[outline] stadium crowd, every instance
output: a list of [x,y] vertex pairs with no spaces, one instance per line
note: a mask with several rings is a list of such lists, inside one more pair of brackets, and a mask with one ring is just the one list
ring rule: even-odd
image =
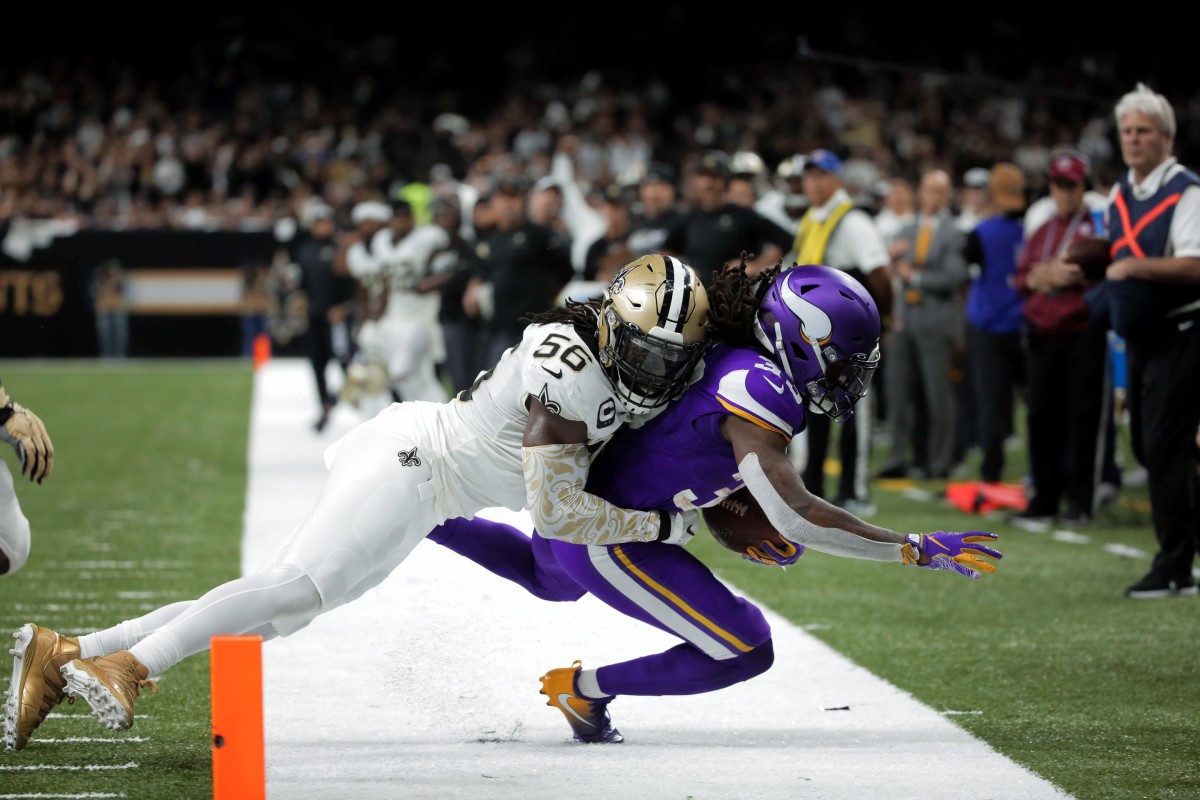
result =
[[[1016,258],[995,267],[976,233],[1001,217],[1018,245],[1060,214],[1052,187],[1056,180],[1096,210],[1124,169],[1112,104],[1135,83],[1103,59],[1024,58],[1018,71],[984,41],[957,58],[954,71],[927,63],[900,68],[879,48],[869,58],[817,52],[799,38],[786,59],[740,61],[698,73],[693,86],[674,73],[633,73],[619,67],[556,70],[555,49],[499,49],[489,62],[507,82],[499,93],[481,74],[474,91],[447,88],[445,62],[412,56],[395,36],[344,39],[332,29],[307,33],[301,61],[280,56],[280,37],[195,40],[187,69],[164,73],[153,65],[61,53],[14,66],[0,88],[0,229],[5,253],[16,258],[50,237],[82,229],[274,230],[281,247],[276,269],[280,291],[310,295],[311,305],[278,303],[310,318],[294,328],[320,332],[308,345],[322,396],[320,428],[337,400],[324,384],[325,362],[338,359],[357,403],[368,392],[414,397],[402,381],[412,369],[436,369],[450,391],[460,391],[519,335],[521,317],[591,290],[634,256],[660,250],[680,254],[705,277],[748,252],[759,270],[775,260],[828,251],[803,247],[805,213],[843,205],[867,216],[883,255],[855,266],[886,316],[885,351],[921,321],[912,309],[937,298],[948,302],[941,358],[920,381],[878,381],[870,420],[894,439],[885,476],[960,477],[970,447],[985,449],[982,481],[999,481],[1005,440],[1014,434],[1011,402],[993,409],[998,393],[1026,393],[1027,302],[1037,282],[1018,285]],[[1087,523],[1104,494],[1095,484],[1120,485],[1113,444],[1114,411],[1107,402],[1087,413],[1108,431],[1098,446],[1105,469],[1068,497],[1065,512],[1044,504],[1026,512],[1029,518]],[[365,336],[404,295],[440,300],[406,307],[406,314],[426,313],[439,334],[416,348],[430,361],[419,368]],[[377,240],[399,253],[418,229],[427,233],[423,262],[400,278],[380,266]],[[939,255],[916,222],[951,220],[964,244]],[[834,500],[864,516],[872,512],[865,482],[847,479]],[[1180,126],[1173,151],[1186,164],[1200,126]],[[1087,379],[1114,396],[1122,376],[1097,365]],[[1173,101],[1183,118],[1197,100],[1184,94]],[[1095,451],[1072,445],[1073,460],[1091,463]],[[907,355],[904,370],[920,370],[918,348]],[[913,269],[947,282],[919,285]],[[981,286],[980,273],[1001,276],[990,288]],[[329,244],[322,250],[304,246],[314,235]],[[704,234],[724,225],[733,226],[729,237]],[[911,443],[894,441],[903,430],[915,431]],[[1102,218],[1085,213],[1089,232]],[[1004,321],[989,312],[1007,303]]]

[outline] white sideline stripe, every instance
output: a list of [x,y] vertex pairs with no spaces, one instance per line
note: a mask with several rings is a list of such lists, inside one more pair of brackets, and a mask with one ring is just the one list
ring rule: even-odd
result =
[[1052,538],[1058,541],[1077,544],[1087,544],[1092,541],[1091,537],[1087,535],[1068,530],[1058,530],[1053,532]]
[[[95,722],[95,718],[89,714],[79,713],[81,714],[69,714],[57,712],[51,712],[47,715],[47,719],[60,719],[86,721]],[[137,717],[138,721],[152,718],[152,714],[138,714]],[[44,741],[41,738],[32,741]],[[156,676],[156,682],[159,680]]]
[[[674,648],[679,639],[623,616],[589,595],[575,603],[547,603],[430,542],[422,542],[388,580],[350,604],[329,612],[295,635],[270,641],[263,648],[267,795],[297,800],[338,797],[470,800],[611,800],[615,797],[802,797],[835,800],[886,797],[895,800],[1065,800],[1069,795],[1003,756],[937,711],[842,656],[766,607],[763,611],[773,631],[776,665],[763,675],[720,691],[682,697],[619,697],[610,707],[625,744],[585,746],[574,743],[561,713],[546,706],[537,678],[580,657],[588,668]],[[272,359],[255,375],[242,569],[255,569],[308,510],[325,482],[322,451],[360,421],[353,410],[339,405],[321,435],[310,428],[319,410],[310,366],[302,359]],[[528,516],[490,509],[485,516],[527,527]],[[865,578],[888,565],[861,563]],[[984,587],[962,580],[962,598]]]
[[[35,743],[102,743],[125,744],[138,744],[150,741],[150,737],[64,737],[62,738],[39,738],[31,740]],[[143,718],[139,716],[139,720]]]
[[47,764],[33,765],[0,765],[0,772],[35,771],[103,771],[136,769],[140,766],[133,761],[122,765],[89,764],[85,765],[51,765]]
[[1149,553],[1138,548],[1119,543],[1109,543],[1104,546],[1104,550],[1120,557],[1135,559],[1144,559],[1149,557]]

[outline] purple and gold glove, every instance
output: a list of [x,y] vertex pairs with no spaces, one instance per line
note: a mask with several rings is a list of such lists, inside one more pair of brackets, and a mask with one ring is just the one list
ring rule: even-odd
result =
[[743,555],[744,559],[761,565],[785,567],[795,563],[805,552],[804,546],[793,543],[785,538],[783,548],[770,540],[764,539],[760,546],[752,546],[747,548]]
[[977,581],[981,572],[994,573],[996,566],[989,559],[1002,559],[1001,552],[979,543],[998,540],[996,534],[979,531],[957,532],[939,532],[931,534],[910,534],[906,536],[908,543],[902,547],[903,564],[919,566],[927,569],[952,571]]

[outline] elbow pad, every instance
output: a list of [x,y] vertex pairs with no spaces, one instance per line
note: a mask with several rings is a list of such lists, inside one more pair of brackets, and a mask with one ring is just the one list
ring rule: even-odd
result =
[[660,537],[666,515],[656,511],[637,511],[620,508],[584,490],[592,456],[583,443],[525,446],[521,452],[527,495],[527,504],[538,533],[546,538],[588,545],[607,545],[635,541],[657,541]]
[[751,492],[776,530],[786,538],[812,549],[834,555],[868,560],[901,562],[903,555],[903,545],[870,540],[848,531],[815,525],[793,510],[779,494],[761,467],[756,454],[752,453],[745,457],[739,465],[740,474]]

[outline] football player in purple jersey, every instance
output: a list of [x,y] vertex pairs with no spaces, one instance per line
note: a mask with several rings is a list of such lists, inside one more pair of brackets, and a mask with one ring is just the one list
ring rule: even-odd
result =
[[[844,422],[865,392],[879,363],[880,318],[869,293],[841,271],[817,265],[770,268],[756,282],[747,276],[744,263],[717,276],[710,291],[710,336],[718,341],[705,355],[702,374],[665,412],[638,428],[625,429],[606,444],[589,472],[587,490],[626,507],[671,510],[707,507],[747,485],[781,536],[743,557],[768,565],[790,565],[808,548],[836,555],[953,571],[976,580],[1002,554],[980,543],[997,539],[987,532],[902,534],[868,523],[808,492],[786,455],[787,442],[805,427],[808,413],[819,413]],[[578,741],[619,742],[624,739],[613,726],[606,706],[618,695],[684,695],[717,690],[763,673],[773,662],[771,634],[762,611],[730,589],[684,547],[649,543],[582,545],[531,537],[508,525],[480,518],[448,521],[429,537],[546,600],[574,601],[588,591],[621,612],[679,637],[682,643],[660,653],[584,671],[580,663],[548,672],[541,680],[548,703],[562,711]]]

